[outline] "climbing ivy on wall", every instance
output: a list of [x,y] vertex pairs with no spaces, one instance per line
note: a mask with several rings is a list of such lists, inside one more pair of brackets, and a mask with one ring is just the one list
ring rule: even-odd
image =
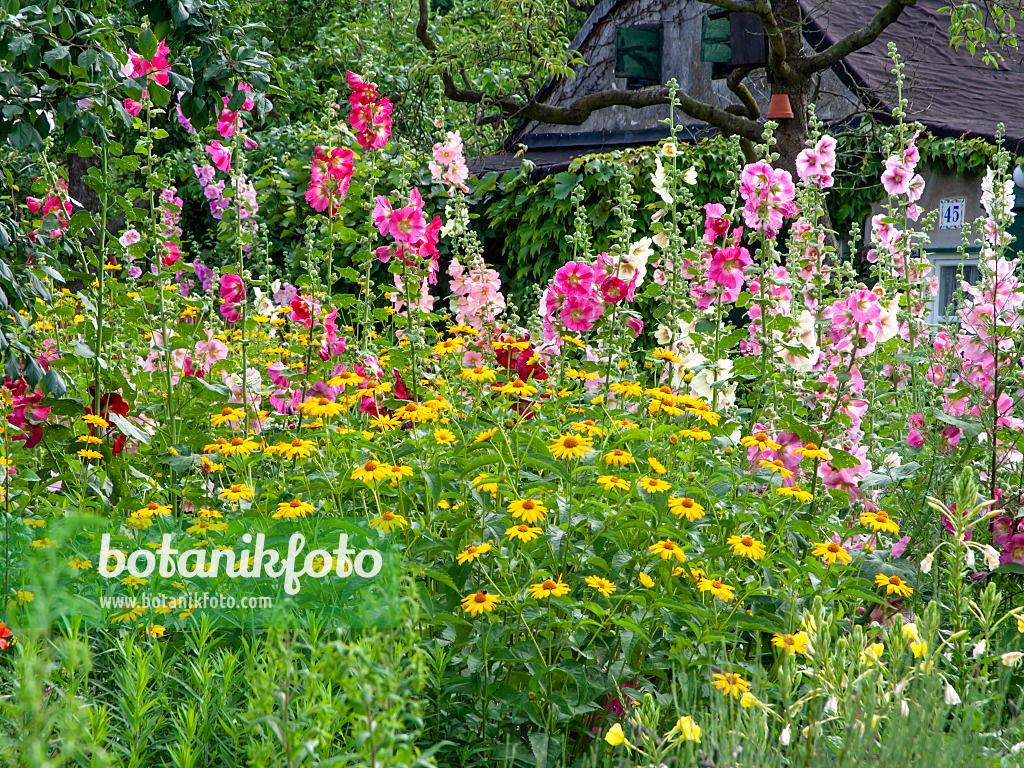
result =
[[[478,221],[489,237],[499,241],[513,293],[522,294],[530,284],[544,284],[565,261],[565,237],[573,232],[571,195],[574,188],[582,184],[596,249],[607,249],[617,224],[611,218],[617,191],[615,168],[623,162],[630,168],[637,197],[640,232],[649,223],[656,197],[648,177],[654,170],[655,147],[648,146],[576,158],[563,172],[539,177],[525,168],[479,178],[471,195]],[[854,223],[863,223],[884,194],[879,180],[886,157],[873,128],[867,121],[839,136],[836,184],[828,198],[833,229],[844,239]],[[696,166],[700,181],[693,191],[699,205],[722,198],[730,187],[729,172],[737,173],[744,161],[735,144],[720,136],[678,147],[680,167]],[[996,148],[980,138],[939,138],[923,133],[917,143],[924,161],[936,170],[982,175]]]

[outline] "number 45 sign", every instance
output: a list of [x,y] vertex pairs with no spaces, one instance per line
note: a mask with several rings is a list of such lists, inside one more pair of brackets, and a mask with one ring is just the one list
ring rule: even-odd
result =
[[966,211],[966,198],[959,198],[957,199],[946,199],[940,200],[939,207],[939,229],[956,228],[963,228]]

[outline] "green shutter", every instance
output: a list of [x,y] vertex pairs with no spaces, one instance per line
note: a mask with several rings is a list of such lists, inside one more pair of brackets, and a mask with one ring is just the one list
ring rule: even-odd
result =
[[661,28],[617,28],[615,38],[615,77],[653,83],[661,83]]
[[731,58],[731,25],[729,16],[723,15],[715,18],[705,15],[702,20],[702,28],[700,58],[701,62],[722,63],[728,63]]

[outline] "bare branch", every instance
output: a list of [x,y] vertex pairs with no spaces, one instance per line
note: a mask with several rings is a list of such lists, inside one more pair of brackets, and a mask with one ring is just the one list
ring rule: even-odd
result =
[[769,66],[772,72],[786,79],[792,74],[787,60],[788,52],[784,37],[769,0],[756,0],[756,12],[765,29],[769,44]]
[[[579,125],[585,122],[594,112],[614,106],[627,106],[635,109],[666,104],[670,98],[668,86],[651,86],[634,90],[607,89],[581,97],[566,106],[554,106],[531,100],[526,101],[507,96],[494,96],[483,91],[465,87],[461,89],[447,72],[441,71],[440,76],[446,98],[458,102],[493,107],[505,118],[530,120],[555,125]],[[677,93],[680,109],[689,116],[717,127],[725,133],[738,135],[756,142],[760,137],[762,129],[754,120]],[[438,47],[429,34],[429,0],[419,0],[419,20],[416,27],[416,36],[429,52],[438,53]]]
[[899,18],[905,8],[916,5],[917,0],[889,0],[865,26],[841,39],[821,53],[799,59],[793,63],[804,75],[829,69],[848,55],[868,45],[878,38],[885,29]]
[[741,115],[756,121],[761,115],[759,107],[751,92],[742,81],[755,69],[752,67],[737,67],[728,76],[726,81],[727,87],[741,100],[743,111]]

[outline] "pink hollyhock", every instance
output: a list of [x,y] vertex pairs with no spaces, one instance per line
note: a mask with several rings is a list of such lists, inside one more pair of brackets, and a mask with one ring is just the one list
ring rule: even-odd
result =
[[836,159],[836,140],[830,136],[824,136],[812,147],[803,149],[796,159],[796,167],[798,175],[803,181],[810,181],[818,185],[822,190],[832,187],[834,183],[833,175],[835,171]]
[[152,59],[147,60],[133,50],[129,49],[129,64],[132,70],[128,76],[135,78],[146,75],[148,79],[167,87],[169,83],[169,74],[170,66],[167,57],[171,50],[166,46],[166,39],[159,41],[157,51]]
[[308,329],[312,328],[312,313],[313,299],[309,297],[296,296],[291,303],[291,309],[290,320]]
[[644,326],[643,320],[637,317],[630,316],[626,319],[625,324],[634,334],[635,337],[639,337],[643,330]]
[[364,130],[357,134],[357,142],[366,149],[382,149],[388,142],[390,138],[392,129],[392,117],[385,117],[376,120]]
[[371,83],[367,83],[362,80],[360,76],[350,71],[346,71],[346,78],[349,85],[354,91],[350,96],[350,102],[353,107],[360,107],[367,106],[377,100],[378,96],[375,85]]
[[871,291],[863,289],[854,292],[847,298],[846,306],[854,320],[859,323],[867,323],[878,319],[881,314],[881,309],[877,295]]
[[593,326],[593,320],[599,316],[599,305],[588,296],[578,295],[569,295],[561,307],[560,317],[566,329],[575,332],[590,330]]
[[237,303],[244,300],[246,291],[242,278],[237,275],[225,274],[221,276],[220,287],[220,294],[222,301],[230,303]]
[[600,288],[602,297],[606,303],[613,304],[618,304],[628,297],[629,293],[629,285],[617,277],[609,277],[603,281]]
[[743,268],[753,262],[748,252],[744,247],[735,246],[730,248],[719,249],[714,252],[708,270],[708,275],[716,284],[730,288],[739,288],[744,282]]
[[211,156],[214,165],[222,171],[226,173],[230,171],[231,163],[231,150],[221,145],[219,141],[213,140],[205,149]]
[[712,244],[716,241],[718,237],[725,235],[728,231],[730,226],[730,222],[725,216],[725,209],[724,205],[717,203],[709,203],[704,206],[705,216],[705,230],[704,239],[707,244]]
[[242,317],[241,306],[238,304],[227,302],[222,302],[220,309],[221,313],[227,323],[233,323],[238,321]]
[[1024,565],[1024,533],[1019,533],[1012,536],[1004,543],[1000,561],[1001,565],[1015,564],[1020,565]]
[[181,258],[180,247],[172,241],[166,241],[163,246],[163,252],[161,256],[161,263],[166,266],[171,266]]
[[332,177],[338,180],[344,181],[346,190],[349,182],[354,172],[354,154],[351,149],[343,148],[333,148],[328,159],[328,165],[329,171]]
[[125,98],[121,103],[128,114],[134,117],[138,117],[141,113],[144,105],[139,102],[129,98]]
[[330,170],[329,165],[330,159],[321,146],[315,146],[314,153],[311,161],[310,176],[312,181],[319,181],[326,178],[330,175]]
[[887,194],[892,195],[906,195],[910,189],[913,172],[905,166],[901,157],[891,156],[885,162],[885,170],[881,176],[881,182]]
[[556,291],[562,295],[568,295],[589,294],[593,283],[593,268],[581,262],[569,261],[556,272],[553,284]]
[[390,221],[393,210],[389,202],[385,196],[377,195],[376,204],[372,214],[372,218],[382,236],[387,236],[390,234]]
[[304,198],[316,212],[322,212],[326,210],[331,203],[331,191],[323,180],[311,181],[305,193]]

